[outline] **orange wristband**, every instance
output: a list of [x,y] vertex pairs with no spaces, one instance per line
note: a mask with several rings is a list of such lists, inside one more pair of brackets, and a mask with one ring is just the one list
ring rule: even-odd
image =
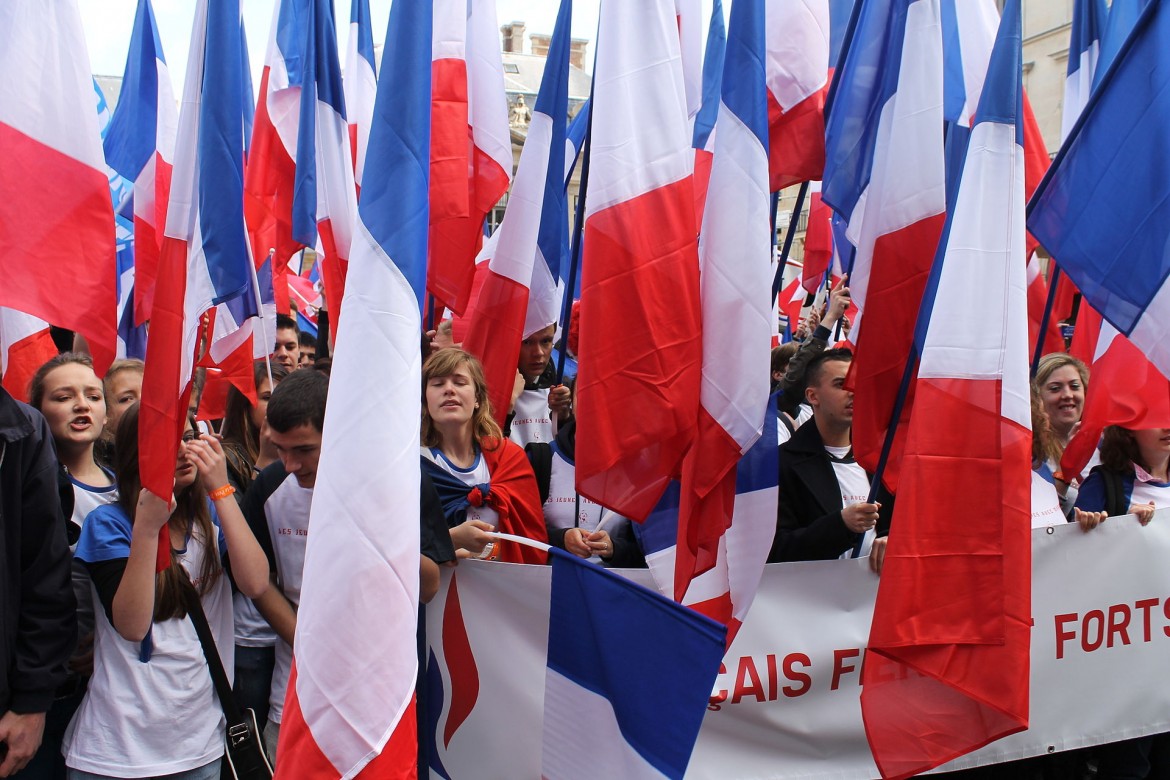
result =
[[228,497],[232,495],[236,492],[235,488],[230,484],[226,484],[221,487],[209,492],[209,496],[214,502]]

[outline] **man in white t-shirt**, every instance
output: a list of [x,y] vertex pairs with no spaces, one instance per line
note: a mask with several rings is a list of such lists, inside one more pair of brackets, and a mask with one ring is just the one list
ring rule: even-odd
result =
[[265,746],[274,759],[292,659],[292,653],[309,527],[309,517],[319,458],[328,385],[326,374],[310,369],[294,372],[278,384],[268,404],[267,419],[270,437],[280,459],[261,471],[245,495],[243,511],[251,529],[268,556],[273,584],[254,604],[278,635],[267,722],[264,728]]
[[551,442],[555,436],[558,425],[568,421],[571,415],[571,396],[567,386],[556,383],[555,368],[551,362],[556,327],[555,322],[527,336],[521,343],[513,404],[508,421],[508,437],[522,447],[532,442]]
[[876,502],[868,502],[871,478],[853,458],[851,443],[853,393],[845,389],[844,382],[852,357],[848,349],[831,349],[817,356],[808,366],[805,400],[813,410],[812,422],[799,427],[790,440],[780,447],[779,504],[776,534],[768,561],[820,560],[851,556],[860,542],[860,554],[867,554],[872,546],[871,565],[879,571],[894,500],[882,489]]

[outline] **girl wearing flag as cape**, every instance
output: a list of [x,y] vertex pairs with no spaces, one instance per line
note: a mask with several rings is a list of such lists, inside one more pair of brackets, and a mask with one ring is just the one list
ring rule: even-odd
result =
[[522,448],[505,438],[494,419],[481,364],[475,357],[460,349],[451,348],[438,351],[423,366],[423,396],[421,438],[423,469],[430,475],[440,496],[454,546],[464,554],[520,563],[545,563],[545,553],[508,541],[493,541],[487,532],[494,530],[548,542],[535,477]]

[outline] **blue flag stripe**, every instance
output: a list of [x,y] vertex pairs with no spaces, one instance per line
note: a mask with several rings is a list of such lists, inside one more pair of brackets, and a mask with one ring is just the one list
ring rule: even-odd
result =
[[552,578],[548,655],[549,668],[584,688],[609,699],[623,737],[642,757],[669,777],[683,777],[724,651],[726,629],[718,623],[605,569],[554,548],[549,550]]

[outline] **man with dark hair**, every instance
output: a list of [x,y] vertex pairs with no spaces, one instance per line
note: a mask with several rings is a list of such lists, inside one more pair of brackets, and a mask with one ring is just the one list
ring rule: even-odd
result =
[[[254,604],[279,636],[272,682],[268,722],[264,727],[264,744],[275,758],[292,657],[312,501],[320,456],[329,380],[326,374],[318,370],[295,371],[277,385],[268,403],[266,419],[270,437],[279,459],[260,472],[244,498],[243,511],[255,536],[269,558],[273,586]],[[439,565],[455,558],[437,494],[428,479],[423,481],[420,571],[422,601],[430,600],[439,587]]]
[[269,559],[273,586],[254,604],[279,637],[270,695],[268,723],[263,727],[266,747],[274,758],[292,658],[292,651],[313,492],[319,460],[329,378],[318,371],[295,371],[278,384],[269,400],[266,416],[269,435],[279,459],[261,471],[248,490],[243,503],[243,511],[253,532]]
[[571,399],[569,387],[556,383],[555,367],[551,362],[556,326],[555,322],[522,339],[518,361],[518,373],[513,394],[513,403],[505,431],[509,438],[521,446],[534,442],[552,442],[558,425],[567,422],[571,415]]
[[791,439],[780,447],[779,502],[777,532],[768,558],[769,562],[833,559],[850,553],[860,541],[863,555],[872,546],[871,566],[879,571],[893,505],[893,498],[882,489],[877,502],[868,503],[870,477],[853,458],[851,443],[853,393],[843,386],[853,355],[848,349],[832,349],[819,354],[809,364],[806,375],[805,399],[813,410],[813,419],[796,430]]
[[272,357],[274,361],[284,366],[291,372],[298,368],[300,351],[299,332],[295,320],[290,316],[278,313],[276,323],[276,337],[274,351]]
[[46,716],[57,690],[66,679],[66,665],[77,643],[76,604],[70,577],[70,557],[58,491],[58,464],[49,427],[40,413],[13,398],[0,387],[0,553],[3,557],[0,579],[0,777],[8,777],[23,768],[35,754],[41,742]]
[[299,341],[299,349],[298,368],[309,368],[313,367],[316,357],[317,347],[317,337],[307,331],[300,331],[298,339]]

